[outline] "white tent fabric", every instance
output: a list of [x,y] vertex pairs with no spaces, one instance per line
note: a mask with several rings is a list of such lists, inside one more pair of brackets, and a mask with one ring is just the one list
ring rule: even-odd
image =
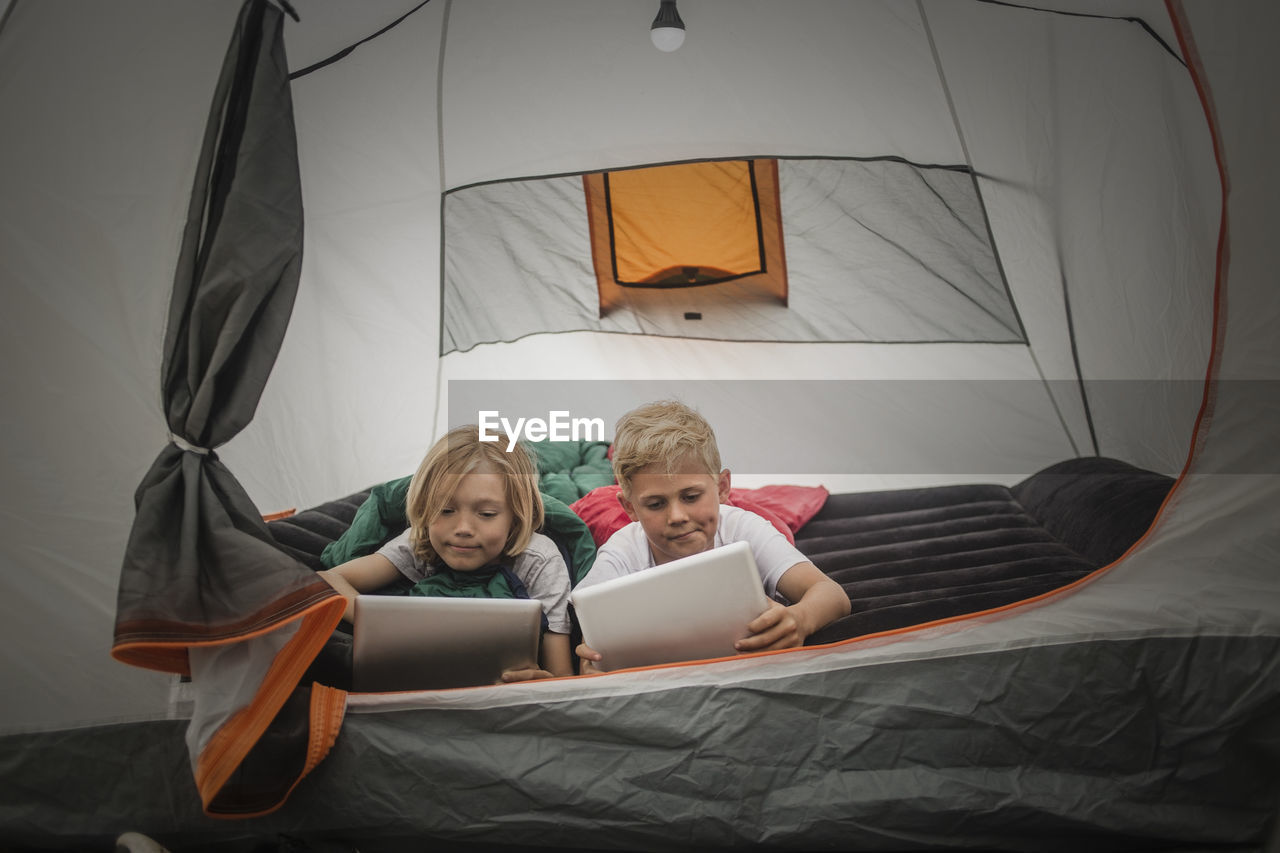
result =
[[[1280,470],[1276,270],[1280,262],[1268,215],[1280,183],[1274,163],[1278,9],[1268,2],[1040,2],[1037,10],[971,0],[900,2],[689,0],[680,8],[690,34],[681,52],[660,55],[647,43],[649,4],[562,0],[434,0],[382,36],[292,84],[308,227],[302,285],[283,349],[254,421],[219,454],[264,512],[308,505],[407,473],[446,424],[474,420],[470,391],[517,396],[521,379],[553,382],[568,408],[612,419],[670,380],[845,382],[953,381],[979,391],[969,418],[875,418],[876,453],[907,460],[921,441],[953,450],[964,458],[874,472],[835,449],[830,471],[774,468],[751,455],[745,484],[788,476],[841,490],[898,483],[1014,480],[1067,455],[1101,453],[1183,478],[1153,531],[1123,562],[1088,585],[1009,618],[968,622],[872,645],[790,653],[759,663],[754,679],[804,679],[836,668],[961,658],[978,652],[1191,636],[1274,641],[1280,634]],[[7,740],[184,714],[174,679],[114,664],[108,655],[119,567],[133,512],[131,493],[166,437],[157,389],[169,287],[208,104],[238,1],[176,7],[161,0],[14,0],[0,23],[0,254],[0,393],[7,402],[1,422],[0,593],[8,603],[0,732]],[[735,343],[579,332],[536,336],[441,356],[442,193],[473,184],[712,156],[847,157],[891,155],[922,163],[968,163],[976,175],[1027,344]],[[545,708],[731,679],[744,663],[682,670],[417,699],[413,707],[477,710],[523,702]],[[417,5],[401,0],[353,3],[304,0],[287,36],[291,68],[302,69],[373,33]],[[734,435],[762,406],[754,392],[737,401],[707,396],[731,467],[761,432]],[[793,424],[860,424],[862,411],[796,399]],[[1027,410],[992,419],[993,388],[1012,380],[1042,389]],[[352,699],[352,718],[377,721],[386,700]],[[139,819],[163,820],[155,803],[138,807]],[[0,806],[0,827],[28,820]],[[308,815],[292,812],[281,825],[305,825]]]

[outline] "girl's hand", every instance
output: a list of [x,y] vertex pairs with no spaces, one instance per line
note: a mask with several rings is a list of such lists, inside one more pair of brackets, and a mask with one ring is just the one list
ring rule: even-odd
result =
[[803,644],[806,634],[792,609],[776,601],[770,601],[769,608],[746,626],[752,635],[734,643],[738,652],[753,652],[797,647]]
[[507,670],[502,673],[501,679],[501,683],[512,683],[538,679],[550,678],[557,677],[552,673],[544,669],[529,668]]
[[582,643],[576,648],[575,652],[579,659],[580,666],[579,671],[579,675],[598,675],[603,673],[603,670],[596,667],[596,664],[602,660],[602,655],[584,643]]
[[328,570],[317,572],[317,575],[327,582],[346,599],[346,607],[342,619],[350,624],[354,620],[354,599],[361,593],[372,592],[391,582],[401,575],[389,559],[379,554],[370,554],[347,562]]

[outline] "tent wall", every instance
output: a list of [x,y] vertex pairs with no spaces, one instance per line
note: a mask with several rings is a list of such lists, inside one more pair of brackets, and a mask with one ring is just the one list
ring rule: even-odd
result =
[[[980,173],[997,241],[1038,364],[1049,379],[1085,378],[1094,430],[1080,429],[1078,403],[1059,393],[1083,454],[1096,451],[1171,474],[1183,467],[1208,359],[1214,254],[1220,205],[1208,130],[1194,89],[1168,35],[1164,44],[1137,23],[1003,9],[993,5],[933,3],[926,5],[975,170]],[[1141,10],[1147,20],[1168,21],[1162,6]]]
[[[699,34],[685,49],[664,56],[648,40],[645,4],[571,0],[550,5],[471,0],[451,6],[448,43],[468,47],[445,52],[443,108],[446,188],[517,175],[550,174],[691,158],[780,153],[878,156],[890,151],[918,163],[952,163],[962,159],[914,3],[817,1],[801,10],[763,0],[702,0],[681,11],[691,32]],[[789,54],[784,73],[775,58],[784,50]]]
[[[254,421],[240,438],[228,445],[223,456],[264,512],[311,505],[414,470],[433,438],[438,325],[439,213],[436,72],[445,2],[434,2],[340,62],[295,79],[293,90],[306,218],[303,277],[291,327]],[[407,4],[361,4],[358,15],[346,3],[300,3],[301,22],[286,30],[291,67],[302,70],[384,26],[404,13]]]
[[[933,441],[952,446],[970,467],[868,471],[856,463],[828,471],[825,483],[839,490],[974,477],[1010,482],[1068,454],[1102,452],[1174,475],[1185,462],[1207,362],[1218,203],[1212,152],[1194,88],[1181,64],[1163,4],[1106,8],[1107,18],[1084,17],[981,3],[848,4],[778,21],[771,7],[752,7],[752,27],[734,9],[706,2],[697,49],[662,58],[643,44],[621,46],[606,74],[573,73],[574,63],[593,58],[582,47],[551,66],[533,62],[523,53],[558,44],[594,45],[615,22],[601,9],[519,21],[522,30],[540,33],[516,48],[446,56],[444,75],[446,188],[478,181],[731,153],[893,155],[923,162],[970,162],[978,175],[998,249],[1030,347],[732,344],[565,334],[480,347],[442,359],[442,395],[448,381],[487,379],[556,379],[566,379],[699,378],[1045,380],[1047,394],[1031,417],[958,435],[952,422]],[[905,460],[921,445],[917,430],[900,424],[880,434],[874,453]],[[762,57],[783,40],[807,46],[785,74],[759,79]],[[583,391],[577,408],[609,420],[641,401],[639,389],[624,402],[603,405],[594,387]],[[769,397],[741,388],[744,405],[720,419],[725,433],[769,407]],[[647,100],[648,83],[624,102],[618,95],[634,62],[636,75],[663,91],[661,106]],[[556,130],[524,130],[530,91]],[[788,410],[797,424],[831,423],[829,405]],[[450,16],[450,38],[479,39],[466,13]],[[866,407],[850,405],[836,420],[850,436]],[[810,474],[809,469],[744,466],[729,466],[771,476]],[[997,408],[990,386],[974,386],[974,408]],[[1156,18],[1159,37],[1119,15],[1131,13]],[[1040,449],[1025,450],[1027,420],[1039,424]],[[828,12],[841,22],[840,49],[831,46]],[[673,116],[684,117],[681,134],[655,131]],[[487,104],[487,112],[450,111],[453,103]],[[621,130],[622,143],[601,138],[600,124]],[[483,39],[501,38],[507,20],[485,28]],[[475,420],[471,411],[448,411],[450,424]],[[816,93],[801,100],[786,93],[801,89]],[[902,100],[884,99],[901,85]],[[520,118],[520,133],[505,122]]]
[[[1216,210],[1212,161],[1193,91],[1178,60],[1137,23],[1052,14],[985,4],[908,4],[817,3],[805,16],[788,14],[774,4],[699,3],[691,12],[697,48],[665,56],[655,52],[624,3],[500,4],[429,4],[386,34],[294,84],[308,222],[306,266],[295,320],[256,420],[223,454],[265,511],[307,505],[410,471],[434,433],[476,415],[448,410],[449,381],[504,379],[574,379],[692,378],[1048,380],[1032,421],[1040,425],[1041,450],[989,460],[959,441],[971,463],[964,468],[905,465],[888,475],[851,464],[825,474],[834,489],[982,478],[1008,482],[1073,453],[1106,452],[1170,474],[1183,464],[1207,358],[1207,325]],[[439,190],[485,181],[690,158],[751,154],[901,157],[924,163],[973,163],[1029,346],[725,344],[575,333],[523,339],[438,359]],[[305,21],[288,32],[293,67],[303,68],[341,46],[326,26],[334,11],[320,2],[300,7]],[[1172,43],[1162,4],[1148,2],[1106,12],[1146,15]],[[1005,434],[984,434],[986,446],[1025,445],[1024,419],[1012,419]],[[815,480],[811,470],[763,468],[737,463],[742,474]],[[633,394],[612,405],[574,406],[609,422],[638,401]],[[768,61],[781,44],[805,46],[783,75]],[[370,34],[401,12],[388,4],[363,13]],[[910,460],[915,431],[899,430],[904,439],[887,455]],[[747,421],[762,403],[749,395],[748,410],[727,413],[722,423]],[[318,368],[330,379],[318,394],[310,378]],[[364,439],[370,417],[380,422],[377,441]],[[1089,406],[1081,401],[1080,374],[1091,381]],[[797,412],[799,422],[815,422],[829,411]],[[1167,233],[1201,235],[1170,245]]]
[[187,200],[214,84],[236,12],[235,4],[206,4],[180,9],[160,1],[105,4],[15,2],[0,32],[0,119],[5,127],[0,164],[0,281],[5,303],[0,315],[0,396],[6,401],[0,429],[0,480],[5,486],[0,513],[0,595],[6,603],[3,663],[6,685],[0,730],[65,726],[165,710],[168,680],[112,662],[108,656],[121,558],[133,513],[132,492],[167,437],[159,400],[161,342]]

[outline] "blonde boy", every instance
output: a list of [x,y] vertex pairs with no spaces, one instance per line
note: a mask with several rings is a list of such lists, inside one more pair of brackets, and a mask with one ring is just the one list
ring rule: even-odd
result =
[[[616,532],[601,548],[591,570],[578,586],[588,586],[737,541],[749,542],[767,595],[772,599],[770,608],[746,626],[751,634],[736,644],[741,653],[800,646],[811,633],[850,612],[850,601],[842,588],[819,570],[779,532],[763,518],[740,508],[723,505],[730,492],[730,470],[722,469],[714,434],[704,417],[680,402],[662,401],[640,406],[618,421],[613,448],[613,472],[621,487],[618,499],[632,523]],[[597,671],[593,664],[603,659],[599,653],[584,644],[577,648],[584,673]]]

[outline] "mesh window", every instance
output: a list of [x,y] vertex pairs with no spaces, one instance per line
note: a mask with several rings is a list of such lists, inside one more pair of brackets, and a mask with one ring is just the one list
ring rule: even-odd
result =
[[730,340],[846,342],[1025,342],[1025,336],[991,241],[977,181],[966,166],[921,166],[893,159],[815,159],[737,160],[497,182],[454,189],[445,196],[442,353],[538,334],[580,330]]

